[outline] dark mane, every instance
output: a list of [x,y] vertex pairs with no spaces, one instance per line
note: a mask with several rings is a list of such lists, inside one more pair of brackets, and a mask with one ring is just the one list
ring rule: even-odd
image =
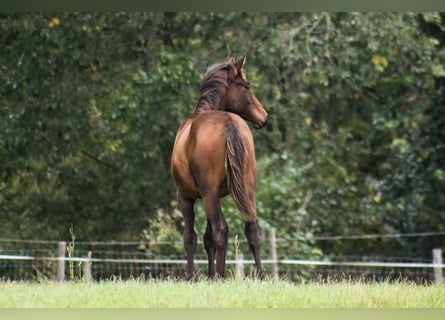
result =
[[227,86],[227,69],[228,65],[224,63],[214,65],[208,68],[201,86],[201,93],[197,103],[195,111],[199,112],[205,110],[218,110],[220,103],[220,91],[221,87]]

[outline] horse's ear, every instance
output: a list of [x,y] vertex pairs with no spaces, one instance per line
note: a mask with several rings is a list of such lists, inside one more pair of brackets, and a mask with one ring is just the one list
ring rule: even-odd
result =
[[240,59],[234,62],[234,65],[237,71],[240,72],[241,72],[241,70],[246,61],[246,55],[244,54]]

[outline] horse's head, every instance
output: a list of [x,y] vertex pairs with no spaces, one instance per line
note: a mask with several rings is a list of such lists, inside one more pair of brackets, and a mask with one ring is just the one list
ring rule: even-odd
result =
[[258,129],[263,127],[267,121],[267,112],[255,96],[247,79],[244,70],[242,69],[246,59],[245,55],[241,59],[237,60],[232,57],[228,62],[225,68],[227,71],[227,88],[223,97],[221,97],[221,105],[223,110],[235,113],[242,117],[244,120],[252,122],[253,126]]

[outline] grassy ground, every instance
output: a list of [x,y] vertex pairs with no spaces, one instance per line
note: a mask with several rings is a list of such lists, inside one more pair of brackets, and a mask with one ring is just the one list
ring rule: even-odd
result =
[[216,282],[200,281],[191,283],[180,281],[161,281],[157,280],[141,281],[113,281],[97,283],[93,282],[67,282],[63,283],[53,282],[32,283],[0,282],[0,307],[22,308],[27,307],[57,307],[61,308],[112,307],[189,308],[259,308],[263,307],[296,308],[304,307],[313,308],[329,307],[340,308],[353,308],[362,307],[366,308],[445,307],[445,285],[417,285],[410,283],[365,283],[344,281],[336,283],[318,284],[295,284],[284,281],[268,281],[240,280],[236,279]]

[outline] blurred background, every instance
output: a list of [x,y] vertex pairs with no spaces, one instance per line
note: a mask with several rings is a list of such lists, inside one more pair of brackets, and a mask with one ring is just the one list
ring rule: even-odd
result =
[[[135,12],[131,13],[21,13],[0,15],[0,208],[0,252],[8,254],[42,241],[51,245],[56,253],[59,240],[89,244],[89,250],[100,242],[123,242],[125,250],[157,254],[182,254],[182,218],[177,206],[174,186],[169,171],[171,150],[178,126],[192,111],[199,96],[200,84],[207,67],[235,55],[247,54],[246,73],[255,93],[269,113],[269,124],[263,129],[254,131],[259,172],[257,194],[259,223],[265,243],[263,256],[270,256],[269,231],[274,228],[278,258],[332,260],[344,256],[352,257],[379,256],[380,260],[400,257],[431,261],[433,248],[443,248],[445,240],[445,13],[168,13]],[[231,245],[229,257],[244,247],[243,222],[231,199],[225,199],[224,208],[232,240],[239,234],[241,247]],[[205,228],[205,217],[199,204],[197,210],[197,230],[201,239]]]

